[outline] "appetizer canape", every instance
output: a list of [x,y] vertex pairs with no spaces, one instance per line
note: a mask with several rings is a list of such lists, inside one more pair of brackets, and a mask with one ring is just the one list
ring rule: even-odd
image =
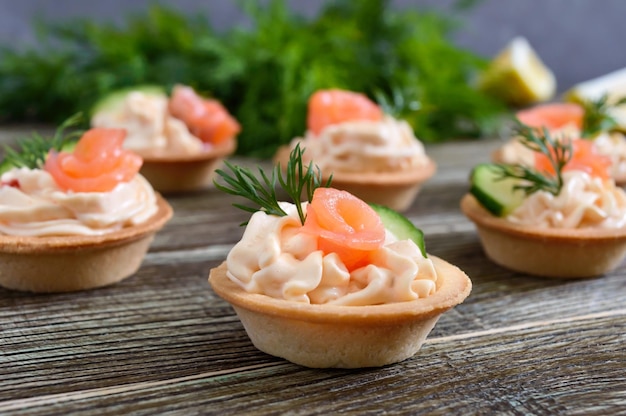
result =
[[[581,104],[573,103],[553,103],[540,105],[517,112],[517,119],[524,124],[540,130],[545,128],[549,130],[552,137],[558,140],[562,138],[573,139],[583,139],[592,142],[598,153],[609,157],[612,163],[610,170],[611,175],[620,186],[626,184],[626,136],[618,127],[617,122],[610,111],[617,105],[622,105],[626,100],[617,101],[613,106],[608,104],[605,96],[595,101],[586,101]],[[532,165],[533,159],[533,152],[520,143],[519,137],[514,137],[495,152],[492,156],[493,161],[497,163],[519,163]]]
[[[328,187],[330,182],[322,180],[320,171],[303,165],[301,148],[297,144],[289,157],[285,178],[278,165],[269,176],[261,172],[261,181],[249,170],[227,164],[231,172],[217,170],[227,185],[215,184],[225,192],[245,197],[255,203],[255,207],[237,206],[253,212],[241,240],[230,251],[225,262],[210,272],[209,280],[215,292],[233,306],[254,345],[260,350],[304,366],[321,368],[328,367],[351,368],[381,366],[407,359],[416,353],[442,313],[460,303],[470,294],[471,281],[459,268],[426,253],[422,232],[398,212],[379,205],[369,205],[348,192]],[[293,201],[298,201],[303,191],[306,195],[306,202],[277,202],[274,187],[276,179]]]
[[96,128],[84,133],[72,151],[63,151],[72,140],[59,129],[51,141],[37,136],[30,140],[21,142],[21,151],[8,150],[2,165],[0,180],[0,286],[16,290],[38,292],[62,292],[83,290],[111,284],[131,275],[138,269],[155,234],[172,215],[172,209],[138,172],[142,162],[140,156],[121,148],[126,134],[124,130]]
[[380,107],[362,94],[343,90],[322,90],[313,94],[309,101],[306,133],[304,138],[295,138],[290,145],[281,147],[274,159],[284,166],[292,149],[300,142],[307,151],[305,157],[313,161],[320,168],[324,178],[333,177],[333,186],[351,193],[367,202],[382,204],[400,211],[406,210],[414,200],[422,184],[434,174],[437,166],[425,153],[423,144],[417,139],[408,123],[384,114]]
[[176,85],[169,98],[161,88],[146,86],[116,92],[102,100],[94,109],[91,122],[93,127],[124,128],[129,132],[124,147],[139,154],[144,160],[141,172],[149,181],[156,190],[163,192],[193,191],[207,188],[211,185],[215,169],[220,165],[223,158],[233,153],[236,147],[236,136],[240,130],[239,124],[217,100],[200,97],[191,87]]
[[569,278],[589,277],[604,274],[616,268],[626,255],[626,193],[616,185],[609,173],[611,162],[608,157],[599,154],[591,141],[585,140],[554,139],[547,128],[541,132],[524,125],[519,125],[520,143],[530,151],[535,161],[531,164],[481,164],[474,168],[471,177],[471,191],[461,201],[462,212],[476,224],[486,255],[495,262],[510,269],[538,276]]

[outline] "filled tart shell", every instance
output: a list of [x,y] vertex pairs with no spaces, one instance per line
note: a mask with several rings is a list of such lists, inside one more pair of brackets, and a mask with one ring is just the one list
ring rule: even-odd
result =
[[227,277],[227,267],[225,262],[210,272],[209,281],[216,293],[232,305],[252,342],[260,350],[303,366],[317,368],[356,368],[381,366],[401,361],[411,357],[417,352],[441,315],[446,311],[463,301],[471,292],[471,280],[460,269],[434,256],[430,256],[437,271],[437,291],[430,296],[412,301],[370,306],[343,306],[305,303],[272,298],[261,294],[249,293]]
[[558,278],[581,278],[601,275],[609,272],[618,267],[626,255],[626,228],[612,229],[597,229],[593,228],[575,229],[559,229],[543,227],[534,227],[516,224],[493,215],[483,208],[472,195],[468,194],[461,199],[461,210],[476,226],[482,245],[487,256],[496,263],[512,270],[533,275]]

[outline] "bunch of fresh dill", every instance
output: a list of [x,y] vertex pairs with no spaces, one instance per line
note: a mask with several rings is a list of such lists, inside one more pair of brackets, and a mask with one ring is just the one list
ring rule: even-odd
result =
[[42,37],[39,49],[23,51],[5,47],[0,50],[0,121],[26,121],[57,122],[78,111],[90,109],[98,100],[116,89],[148,83],[170,87],[177,82],[187,84],[222,101],[243,126],[238,145],[239,154],[269,156],[279,146],[304,132],[308,97],[319,88],[341,88],[363,92],[382,101],[387,110],[409,121],[420,139],[428,141],[478,136],[504,107],[473,88],[470,80],[485,64],[483,59],[457,47],[449,39],[455,22],[439,13],[392,9],[389,0],[340,0],[326,2],[316,17],[308,20],[294,13],[284,0],[273,0],[261,6],[256,1],[248,0],[240,3],[252,22],[251,28],[216,33],[205,16],[190,17],[161,6],[153,6],[146,15],[129,16],[121,26],[76,19],[60,23],[41,23],[38,31]]

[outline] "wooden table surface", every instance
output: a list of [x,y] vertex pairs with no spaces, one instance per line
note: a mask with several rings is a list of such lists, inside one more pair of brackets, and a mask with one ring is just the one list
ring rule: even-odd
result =
[[176,213],[170,223],[158,234],[138,273],[120,283],[103,289],[68,294],[36,295],[0,289],[0,414],[30,415],[49,414],[292,414],[503,414],[507,415],[600,414],[626,414],[626,264],[604,277],[580,280],[548,280],[511,272],[490,262],[483,253],[473,225],[459,212],[459,201],[467,189],[467,176],[472,165],[485,160],[498,142],[486,141],[429,145],[426,150],[439,164],[438,172],[423,189],[407,216],[425,231],[428,251],[458,266],[471,277],[474,287],[468,300],[443,315],[420,351],[412,359],[382,368],[355,370],[324,370],[304,368],[255,350],[230,306],[213,293],[207,281],[208,271],[220,263],[243,232],[239,225],[248,215],[231,207],[233,198],[213,190],[168,198]]

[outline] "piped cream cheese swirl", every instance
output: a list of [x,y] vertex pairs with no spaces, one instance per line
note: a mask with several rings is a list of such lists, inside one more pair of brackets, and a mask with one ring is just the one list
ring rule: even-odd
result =
[[123,128],[128,132],[123,146],[142,155],[151,154],[185,155],[196,154],[203,151],[203,141],[191,134],[184,122],[170,115],[168,109],[168,99],[166,95],[146,94],[136,90],[126,96],[119,108],[114,111],[109,110],[101,111],[95,114],[91,121],[92,127]]
[[295,139],[292,145],[300,141],[300,146],[306,148],[305,158],[314,160],[316,165],[323,171],[336,172],[396,172],[403,171],[426,165],[428,161],[423,145],[415,136],[409,124],[386,115],[381,121],[351,121],[328,126],[317,135],[308,131],[304,138]]
[[373,253],[371,264],[349,272],[336,254],[324,254],[318,250],[315,238],[309,234],[300,232],[301,226],[295,205],[281,202],[281,206],[289,215],[280,217],[271,215],[259,211],[253,214],[240,241],[233,248],[227,257],[228,277],[247,291],[266,295],[274,298],[307,303],[358,306],[408,301],[426,297],[435,292],[437,275],[432,260],[423,257],[418,247],[410,240],[400,241],[388,231],[385,244]]
[[136,175],[132,181],[119,183],[111,192],[65,192],[60,189],[48,172],[41,170],[33,170],[25,168],[15,168],[1,175],[0,198],[0,234],[19,236],[84,235],[100,235],[144,222],[157,212],[156,194],[149,184],[141,175]]
[[607,156],[611,159],[611,174],[615,179],[620,178],[622,181],[626,176],[626,136],[620,132],[612,132],[610,133],[604,132],[593,139],[595,149],[596,149],[599,154]]
[[616,187],[612,181],[590,176],[586,172],[572,170],[563,173],[564,184],[559,195],[555,196],[545,191],[539,191],[526,198],[523,203],[506,218],[512,222],[531,226],[574,229],[581,228],[620,228],[626,226],[626,194],[623,189]]

